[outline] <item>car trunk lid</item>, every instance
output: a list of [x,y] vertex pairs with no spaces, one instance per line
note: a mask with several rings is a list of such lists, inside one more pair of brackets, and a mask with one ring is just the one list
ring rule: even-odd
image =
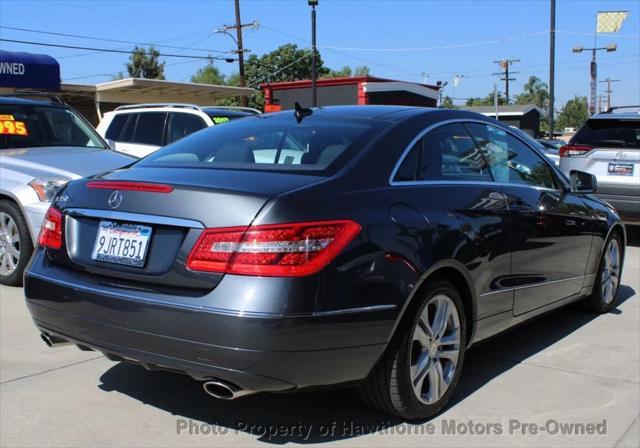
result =
[[[293,174],[181,168],[136,168],[111,173],[101,178],[72,182],[55,204],[64,210],[65,217],[65,250],[51,254],[51,258],[72,268],[111,278],[116,278],[133,285],[143,283],[181,288],[212,289],[222,277],[220,274],[198,273],[188,270],[184,264],[200,233],[206,228],[249,226],[269,199],[282,193],[320,182],[322,177]],[[107,225],[118,226],[145,229],[150,233],[140,266],[127,265],[96,259],[96,248],[100,243],[101,228]],[[144,191],[127,189],[132,185],[142,186]]]

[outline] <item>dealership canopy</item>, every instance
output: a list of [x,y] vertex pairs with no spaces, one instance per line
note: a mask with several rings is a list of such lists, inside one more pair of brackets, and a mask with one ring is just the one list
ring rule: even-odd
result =
[[12,52],[0,50],[0,87],[8,88],[31,89],[54,91],[60,91],[60,68],[58,62],[53,58],[47,55],[21,52]]

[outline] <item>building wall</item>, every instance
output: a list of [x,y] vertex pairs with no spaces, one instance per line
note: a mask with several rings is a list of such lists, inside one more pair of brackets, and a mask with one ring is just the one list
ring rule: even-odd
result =
[[523,116],[503,116],[499,117],[499,120],[507,125],[517,127],[531,136],[535,138],[540,135],[539,127],[540,129],[540,114],[536,111],[531,111]]
[[385,105],[405,105],[410,106],[433,107],[437,106],[436,100],[409,92],[395,91],[388,92],[373,92],[368,94],[368,104]]
[[[351,85],[317,87],[317,100],[318,106],[343,105],[353,105],[357,104],[357,84]],[[296,101],[304,107],[310,107],[312,103],[312,89],[305,87],[303,88],[285,89],[279,90],[273,89],[273,93],[272,104],[279,104],[282,110],[293,109]]]

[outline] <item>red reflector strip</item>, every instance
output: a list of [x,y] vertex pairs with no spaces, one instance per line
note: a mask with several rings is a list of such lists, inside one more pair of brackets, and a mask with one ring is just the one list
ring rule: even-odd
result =
[[90,181],[86,184],[88,188],[99,189],[124,190],[141,192],[164,193],[169,193],[173,191],[173,187],[164,184],[160,184],[140,182],[116,181]]
[[326,266],[352,241],[362,228],[352,220],[284,224],[234,228],[208,229],[203,232],[188,258],[187,267],[191,270],[259,276],[301,276],[313,274]]

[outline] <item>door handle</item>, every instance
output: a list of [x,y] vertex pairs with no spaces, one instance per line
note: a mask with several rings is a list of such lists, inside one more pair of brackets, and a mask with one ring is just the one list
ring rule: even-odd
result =
[[569,226],[574,226],[576,225],[576,221],[572,219],[566,219],[565,222],[566,225]]

